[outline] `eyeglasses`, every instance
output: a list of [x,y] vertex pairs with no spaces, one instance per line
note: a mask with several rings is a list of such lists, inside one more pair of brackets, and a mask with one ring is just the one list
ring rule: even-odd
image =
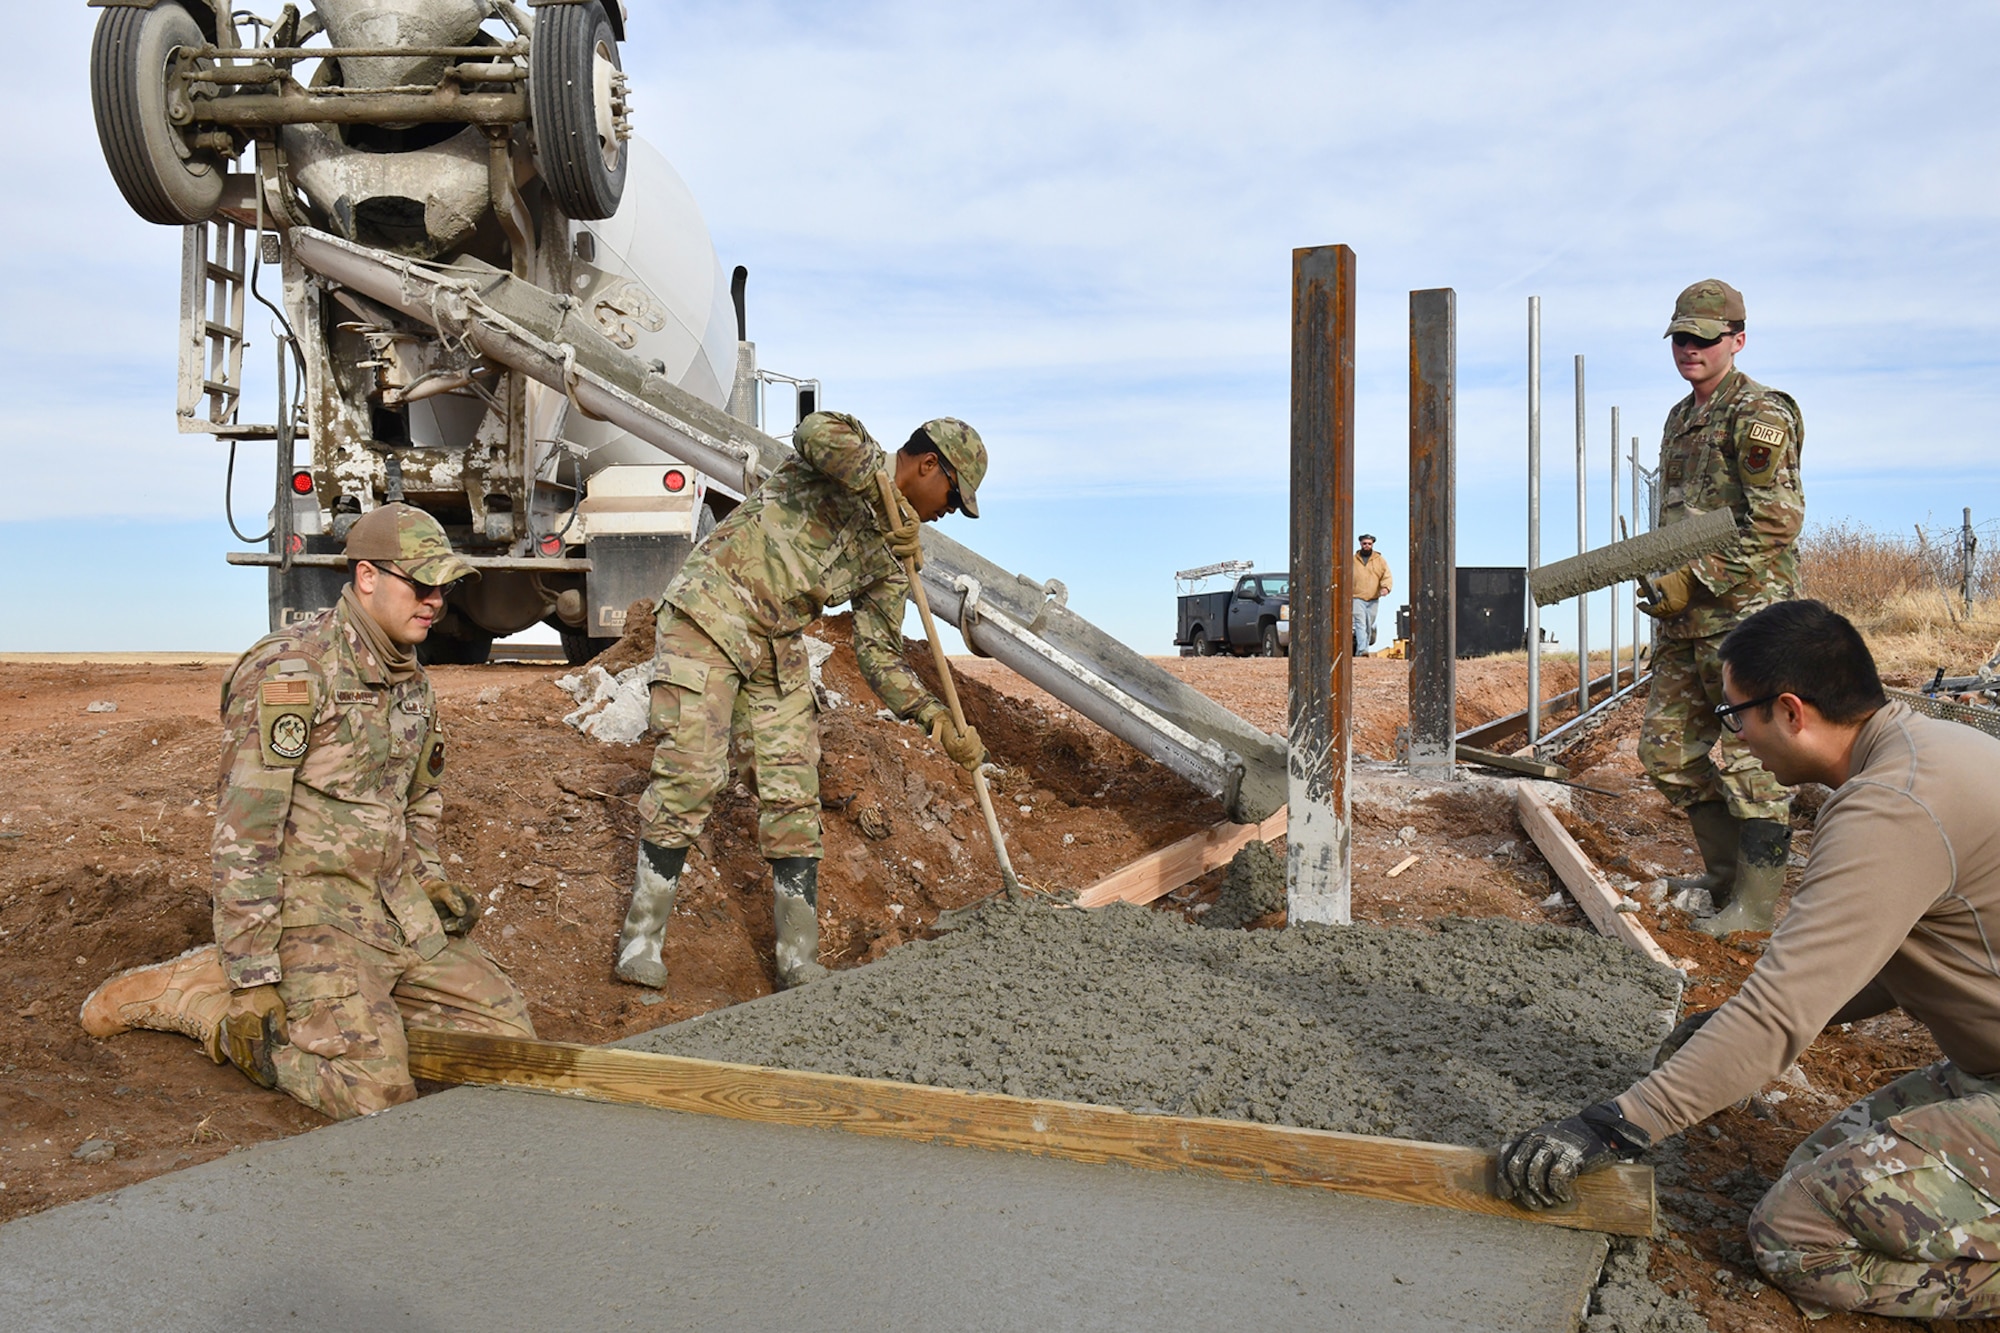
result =
[[389,565],[380,564],[375,566],[378,570],[399,580],[408,585],[419,602],[427,601],[434,596],[442,597],[448,593],[453,584],[430,584],[419,581]]
[[946,514],[962,511],[963,505],[958,485],[958,479],[955,471],[940,449],[937,455],[940,466],[948,481],[948,490]]
[[1789,691],[1782,691],[1761,698],[1733,705],[1723,704],[1715,706],[1713,711],[1723,727],[1731,733],[1740,735],[1742,731],[1742,721],[1738,715],[1745,710],[1775,702]]
[[1671,335],[1672,344],[1677,348],[1695,347],[1704,349],[1715,347],[1727,334],[1705,339],[1688,332],[1676,332]]

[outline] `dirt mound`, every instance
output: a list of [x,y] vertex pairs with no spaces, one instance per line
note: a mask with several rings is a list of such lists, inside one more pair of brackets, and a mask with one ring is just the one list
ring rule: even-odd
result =
[[655,642],[655,600],[639,599],[629,604],[624,622],[625,628],[619,639],[586,664],[602,667],[607,674],[615,676],[622,671],[653,660]]

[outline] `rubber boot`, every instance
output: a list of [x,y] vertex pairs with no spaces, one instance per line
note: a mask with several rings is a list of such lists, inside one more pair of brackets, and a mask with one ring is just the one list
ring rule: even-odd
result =
[[226,1062],[220,1039],[220,1024],[228,1008],[232,990],[215,944],[199,946],[165,962],[124,970],[105,981],[86,998],[79,1015],[83,1028],[94,1037],[106,1037],[135,1028],[179,1033],[196,1039],[217,1064]]
[[1737,877],[1742,823],[1730,814],[1726,801],[1713,800],[1698,802],[1688,808],[1687,813],[1706,870],[1700,876],[1670,877],[1668,883],[1676,889],[1699,888],[1707,891],[1718,910],[1730,901]]
[[817,962],[819,939],[816,904],[818,859],[795,857],[772,860],[775,900],[777,974],[780,989],[790,989],[828,976],[828,970]]
[[1791,831],[1787,823],[1763,819],[1744,821],[1732,901],[1715,916],[1696,921],[1696,928],[1719,938],[1735,931],[1769,931],[1773,928],[1775,911],[1789,859]]
[[634,885],[631,902],[616,945],[615,976],[621,981],[657,989],[665,986],[668,974],[662,959],[664,936],[676,902],[678,881],[688,854],[687,847],[664,847],[642,840],[639,845]]

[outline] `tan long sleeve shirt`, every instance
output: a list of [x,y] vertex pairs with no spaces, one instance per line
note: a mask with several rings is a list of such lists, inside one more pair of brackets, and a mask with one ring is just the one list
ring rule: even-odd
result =
[[1872,716],[1857,735],[1849,778],[1822,806],[1804,879],[1765,954],[1743,986],[1668,1062],[1617,1099],[1622,1113],[1658,1141],[1759,1090],[1789,1066],[1851,998],[1873,981],[1883,996],[1929,1028],[1945,1056],[1974,1077],[2000,1074],[2000,786],[2000,741],[1964,725],[1926,718],[1894,702]]
[[1393,590],[1393,578],[1388,563],[1379,551],[1373,551],[1365,561],[1360,558],[1358,551],[1352,561],[1352,595],[1355,599],[1374,601]]

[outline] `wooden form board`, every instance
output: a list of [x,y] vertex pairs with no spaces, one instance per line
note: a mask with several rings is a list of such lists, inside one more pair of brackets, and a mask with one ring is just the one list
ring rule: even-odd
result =
[[1203,874],[1227,863],[1239,850],[1253,840],[1269,842],[1286,834],[1288,809],[1282,807],[1260,824],[1248,825],[1222,822],[1130,863],[1082,890],[1075,901],[1076,907],[1099,907],[1115,902],[1146,904],[1198,878]]
[[820,1127],[939,1143],[1313,1188],[1619,1235],[1650,1236],[1656,1218],[1652,1168],[1625,1164],[1579,1178],[1577,1205],[1536,1213],[1493,1195],[1494,1154],[1479,1149],[1216,1119],[1137,1114],[1114,1108],[727,1063],[650,1053],[410,1027],[410,1072],[419,1079],[533,1090],[783,1125]]
[[1517,786],[1517,810],[1524,828],[1601,935],[1621,940],[1663,966],[1678,971],[1672,960],[1634,915],[1615,910],[1620,897],[1560,823],[1546,799],[1530,782]]

